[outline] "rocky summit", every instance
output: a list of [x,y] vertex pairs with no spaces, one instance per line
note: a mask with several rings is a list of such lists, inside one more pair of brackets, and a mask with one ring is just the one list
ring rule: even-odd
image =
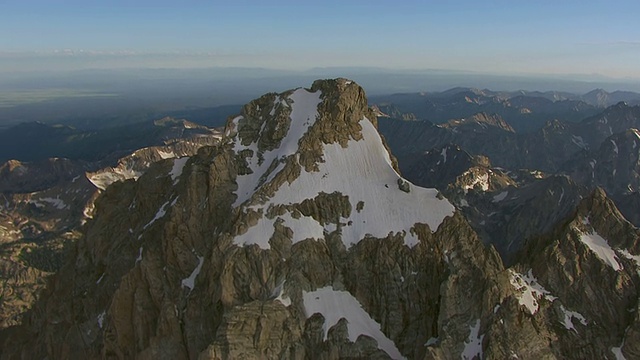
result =
[[[62,268],[53,276],[21,324],[0,331],[2,359],[52,358],[225,359],[454,359],[553,359],[558,358],[607,359],[640,358],[640,232],[624,218],[600,188],[582,198],[543,234],[529,238],[507,267],[492,243],[483,241],[465,215],[438,190],[416,186],[399,175],[398,166],[377,129],[376,113],[369,106],[363,89],[351,80],[317,80],[311,87],[267,94],[244,106],[240,115],[229,119],[222,140],[187,159],[167,159],[153,163],[137,180],[125,178],[109,184],[95,201],[94,217],[88,219]],[[515,185],[488,164],[450,146],[423,160],[425,169],[439,157],[460,158],[460,169],[431,183],[444,187],[440,179],[458,179],[460,192],[502,190]],[[468,177],[496,178],[505,183],[483,187],[458,176],[459,171]],[[519,205],[508,191],[496,200]],[[460,197],[455,187],[447,192]]]

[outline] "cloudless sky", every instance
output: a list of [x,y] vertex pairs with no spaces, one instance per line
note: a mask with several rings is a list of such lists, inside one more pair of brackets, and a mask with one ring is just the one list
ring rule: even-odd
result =
[[[544,74],[599,74],[614,77],[640,78],[640,1],[543,0],[535,1],[398,1],[346,1],[188,1],[8,0],[0,0],[0,56],[5,70],[29,70],[28,66],[63,66],[65,62],[81,67],[101,67],[118,66],[155,67],[252,66],[285,69],[303,69],[328,66],[370,66],[409,69],[451,69],[493,73]],[[31,57],[49,61],[29,62]]]

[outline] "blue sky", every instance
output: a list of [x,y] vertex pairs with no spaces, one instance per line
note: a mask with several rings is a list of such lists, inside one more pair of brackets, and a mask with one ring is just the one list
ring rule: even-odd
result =
[[640,78],[640,1],[545,1],[403,1],[292,1],[225,1],[106,1],[0,0],[0,53],[4,70],[32,70],[28,67],[180,67],[245,66],[287,69],[300,69],[329,66],[369,66],[408,69],[444,69],[513,74],[599,74],[612,77]]

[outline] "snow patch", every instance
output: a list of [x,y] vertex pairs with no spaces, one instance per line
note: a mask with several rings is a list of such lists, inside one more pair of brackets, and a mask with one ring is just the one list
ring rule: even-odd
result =
[[583,243],[594,253],[606,264],[612,267],[615,271],[620,271],[622,268],[614,251],[609,245],[605,239],[600,236],[597,232],[593,231],[592,233],[580,233],[580,241]]
[[98,315],[97,320],[98,325],[101,330],[103,328],[104,320],[106,316],[106,311],[103,311],[102,313]]
[[333,223],[329,223],[324,226],[324,229],[327,233],[331,233],[337,230],[338,229],[338,225]]
[[543,298],[552,301],[556,299],[556,297],[552,296],[549,291],[544,288],[537,280],[530,269],[526,275],[521,274],[509,268],[510,278],[510,283],[518,293],[516,296],[521,306],[525,306],[529,311],[530,314],[534,315],[539,309],[539,300]]
[[152,220],[143,227],[143,230],[145,230],[155,222],[166,215],[167,209],[168,206],[172,206],[176,203],[178,198],[177,198],[172,201],[168,201],[162,205]]
[[427,340],[427,342],[423,345],[427,347],[430,346],[437,344],[438,340],[438,338],[432,337]]
[[566,329],[569,330],[577,331],[574,326],[573,319],[577,320],[583,325],[587,326],[587,321],[584,316],[577,312],[568,310],[563,306],[561,304],[560,308],[563,313],[564,317],[561,322]]
[[290,306],[292,303],[290,298],[286,296],[284,296],[284,285],[286,281],[283,281],[279,286],[274,289],[272,296],[273,296],[275,297],[275,301],[278,301],[286,307]]
[[419,244],[419,239],[414,232],[410,231],[408,232],[404,232],[404,244],[410,248],[412,248],[418,244]]
[[173,163],[173,166],[170,172],[170,175],[173,182],[173,186],[177,184],[181,175],[183,171],[184,167],[189,159],[189,157],[182,157],[184,158],[175,159]]
[[479,335],[481,321],[478,319],[474,325],[470,325],[470,332],[468,338],[464,344],[464,349],[461,355],[461,358],[470,360],[476,357],[482,359],[483,354],[482,343],[484,335]]
[[48,204],[50,204],[57,209],[60,210],[68,208],[67,204],[62,200],[58,197],[56,198],[46,197],[44,198],[40,198],[36,200],[30,200],[26,203],[33,204],[39,208],[43,208],[46,206],[40,202],[50,203]]
[[345,318],[348,323],[347,327],[350,342],[355,342],[360,335],[366,335],[376,340],[378,344],[378,348],[384,351],[393,359],[404,359],[404,358],[394,343],[381,331],[380,326],[362,307],[358,300],[352,296],[349,292],[334,290],[330,285],[310,292],[303,291],[303,303],[306,317],[309,318],[315,313],[319,313],[323,315],[325,319],[323,327],[324,333],[324,338],[326,341],[329,329],[337,323],[341,318]]
[[296,219],[291,216],[289,212],[271,219],[264,216],[259,219],[257,224],[249,228],[247,232],[234,238],[234,244],[240,246],[256,244],[262,249],[270,249],[269,241],[274,231],[276,222],[281,221],[283,226],[291,229],[293,233],[292,243],[294,244],[307,239],[323,239],[325,228],[314,219],[303,215]]
[[204,262],[204,257],[200,256],[197,256],[198,260],[198,264],[189,277],[186,278],[181,281],[182,286],[185,287],[189,288],[190,292],[194,288],[195,284],[195,280],[199,273],[200,273],[202,266]]
[[614,355],[616,360],[626,360],[626,358],[622,352],[622,345],[619,347],[613,347],[612,346],[611,351]]
[[508,191],[504,191],[499,194],[494,196],[493,198],[493,202],[499,202],[505,199],[508,195]]
[[138,257],[137,257],[135,262],[137,263],[141,261],[142,261],[143,257],[143,248],[142,245],[139,249],[139,252]]
[[447,149],[446,147],[442,149],[441,154],[444,160],[443,161],[445,164],[447,160]]

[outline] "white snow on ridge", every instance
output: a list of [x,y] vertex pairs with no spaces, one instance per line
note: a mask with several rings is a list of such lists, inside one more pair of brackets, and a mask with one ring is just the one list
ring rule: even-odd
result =
[[[363,137],[360,141],[350,140],[345,148],[338,144],[324,144],[324,163],[320,163],[318,172],[302,172],[298,178],[290,184],[286,183],[281,186],[266,207],[272,204],[294,204],[308,198],[315,198],[320,192],[331,193],[336,191],[348,196],[353,208],[349,220],[352,224],[342,227],[342,240],[348,247],[358,242],[368,234],[372,236],[382,238],[391,233],[409,232],[416,223],[427,223],[432,231],[436,230],[445,217],[453,214],[455,208],[445,199],[436,198],[437,190],[418,187],[410,183],[410,192],[406,193],[400,190],[397,183],[398,179],[402,179],[391,166],[391,160],[388,153],[382,144],[379,134],[368,119],[364,118],[360,122]],[[355,205],[360,201],[364,201],[364,209],[359,212],[355,211]]]
[[[253,151],[253,156],[246,158],[252,173],[246,175],[238,176],[236,180],[238,187],[236,193],[238,197],[234,203],[234,207],[238,206],[250,198],[258,185],[261,178],[269,168],[274,160],[281,159],[293,155],[298,149],[298,143],[300,139],[315,122],[318,115],[317,107],[321,100],[321,91],[317,91],[313,93],[301,88],[294,91],[288,98],[293,102],[290,116],[291,120],[290,128],[286,136],[281,142],[279,148],[272,151],[267,151],[262,154],[263,162],[259,164],[257,143],[242,145],[239,137],[236,138],[233,150],[237,152],[248,149]],[[243,119],[237,118],[233,120],[237,124]],[[276,99],[276,103],[281,103],[285,100]]]
[[465,346],[463,351],[461,355],[461,359],[470,360],[477,356],[477,358],[482,359],[483,354],[482,343],[484,335],[479,335],[480,325],[481,323],[479,318],[474,325],[470,325],[470,332],[468,338],[465,342]]
[[615,271],[620,271],[622,268],[621,264],[618,262],[618,258],[613,249],[609,245],[605,239],[600,236],[597,232],[593,231],[592,233],[580,233],[580,241],[583,243],[596,255],[606,264],[612,267]]
[[525,306],[533,316],[538,311],[539,307],[539,300],[543,298],[553,302],[557,297],[551,296],[549,291],[544,288],[537,280],[533,274],[531,268],[526,275],[521,274],[509,268],[511,286],[512,285],[518,292],[517,297],[520,305]]
[[348,292],[335,290],[330,286],[309,292],[303,291],[303,303],[307,319],[316,313],[321,313],[325,319],[323,328],[324,332],[324,339],[326,339],[329,329],[337,323],[341,318],[345,318],[348,323],[349,340],[354,343],[360,335],[366,335],[376,340],[378,344],[378,348],[384,351],[393,359],[405,359],[402,355],[392,340],[391,340],[380,330],[380,326],[362,307],[358,300]]

